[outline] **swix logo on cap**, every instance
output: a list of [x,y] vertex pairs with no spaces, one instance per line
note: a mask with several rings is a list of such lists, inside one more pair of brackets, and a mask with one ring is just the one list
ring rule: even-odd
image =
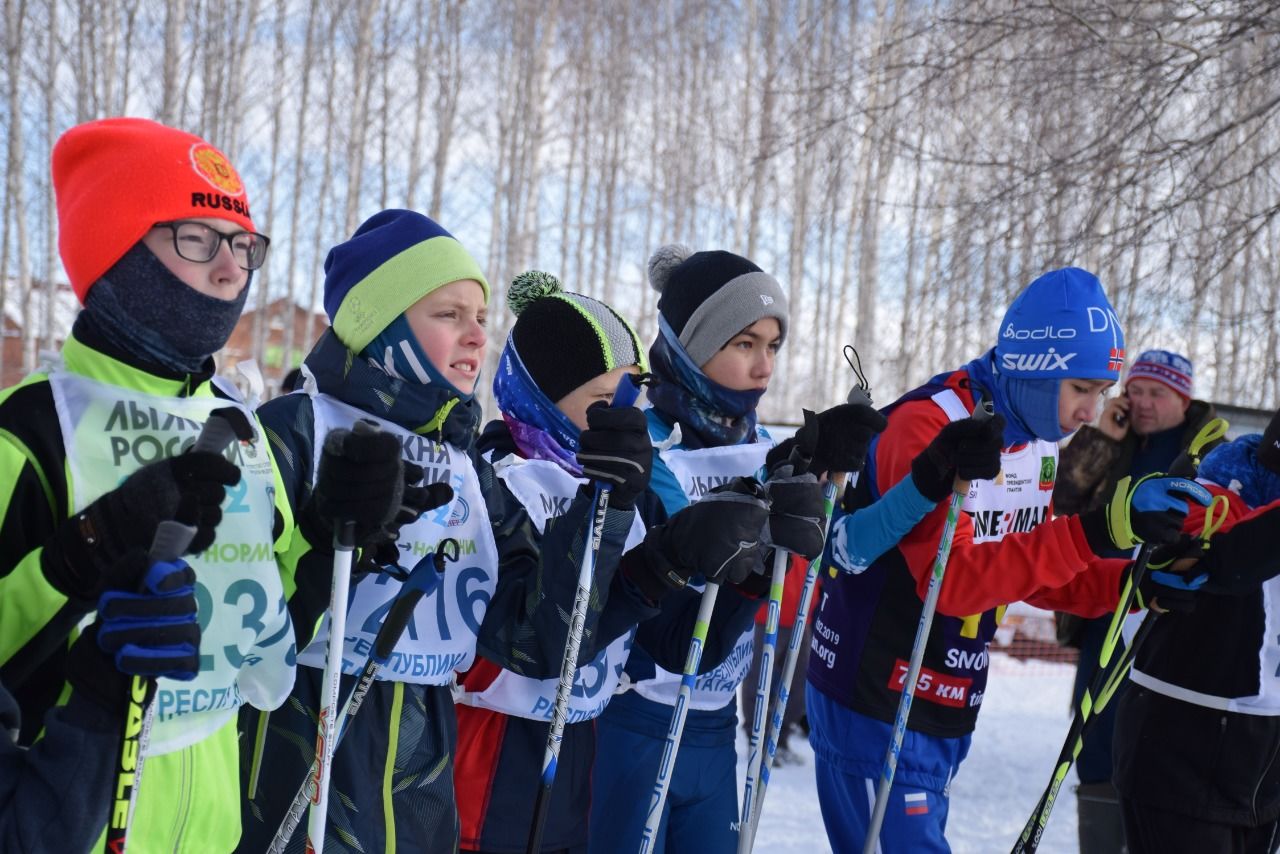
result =
[[1067,371],[1069,362],[1079,354],[1073,352],[1064,354],[1056,352],[1055,348],[1049,347],[1047,352],[1031,353],[1006,353],[1002,356],[1001,365],[1002,369],[1009,371],[1022,371],[1026,372],[1045,371]]
[[215,188],[231,196],[239,196],[244,194],[244,187],[238,174],[223,154],[208,143],[201,142],[193,145],[190,151],[190,159],[197,174]]

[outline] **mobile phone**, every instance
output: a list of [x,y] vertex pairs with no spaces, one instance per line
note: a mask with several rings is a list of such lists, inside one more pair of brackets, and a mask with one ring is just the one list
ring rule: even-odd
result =
[[[1118,410],[1113,413],[1113,419],[1116,425],[1122,427],[1126,426],[1128,422],[1128,417],[1127,412]],[[1127,392],[1123,392],[1120,396],[1121,398],[1128,399]]]

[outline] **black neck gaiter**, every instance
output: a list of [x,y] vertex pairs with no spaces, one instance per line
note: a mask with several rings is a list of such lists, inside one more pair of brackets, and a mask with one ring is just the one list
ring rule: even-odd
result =
[[114,346],[149,363],[190,373],[198,373],[208,358],[224,346],[239,319],[249,291],[252,274],[236,298],[228,301],[202,294],[179,279],[140,241],[135,245],[89,289],[85,302],[84,317],[95,331]]

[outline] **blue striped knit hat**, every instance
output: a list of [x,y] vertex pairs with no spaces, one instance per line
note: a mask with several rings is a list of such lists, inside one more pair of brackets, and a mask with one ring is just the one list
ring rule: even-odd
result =
[[477,262],[448,231],[427,217],[409,210],[387,209],[367,219],[348,240],[332,248],[325,261],[324,307],[337,336],[352,351],[361,352],[374,338],[421,298],[452,282],[471,279],[481,284],[487,302],[491,290]]

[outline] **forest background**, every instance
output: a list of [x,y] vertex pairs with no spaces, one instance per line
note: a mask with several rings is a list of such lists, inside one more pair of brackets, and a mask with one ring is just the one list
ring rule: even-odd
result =
[[643,283],[647,256],[663,242],[736,250],[777,276],[792,298],[792,332],[762,413],[768,420],[795,422],[801,406],[821,407],[843,399],[851,378],[840,347],[855,344],[881,404],[936,372],[957,366],[993,345],[1002,311],[1019,288],[1046,269],[1071,263],[1099,274],[1124,324],[1130,357],[1149,346],[1180,350],[1196,361],[1198,396],[1262,409],[1280,404],[1280,8],[1264,2],[889,2],[885,0],[665,0],[653,3],[599,0],[3,0],[0,113],[5,149],[0,265],[5,341],[0,366],[7,381],[36,365],[39,352],[64,337],[76,310],[57,256],[57,224],[47,163],[56,136],[75,123],[110,115],[143,115],[200,134],[225,150],[248,184],[255,222],[273,240],[268,265],[255,276],[242,336],[274,381],[305,354],[323,326],[318,307],[325,253],[378,208],[411,207],[437,219],[480,259],[494,288],[488,377],[512,319],[504,304],[505,282],[531,266],[558,274],[569,288],[614,303],[652,340],[656,297]]

